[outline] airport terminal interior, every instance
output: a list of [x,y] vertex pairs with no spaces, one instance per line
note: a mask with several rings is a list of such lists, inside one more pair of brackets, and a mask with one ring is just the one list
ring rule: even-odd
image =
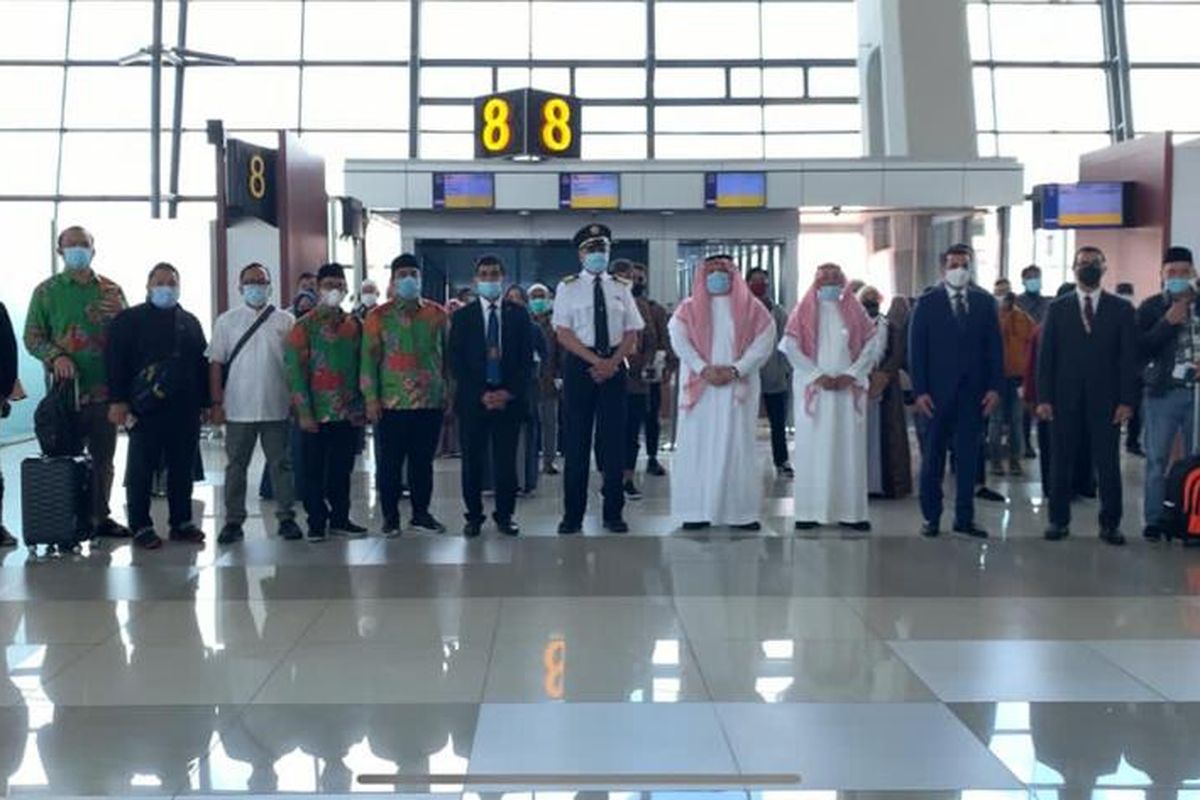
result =
[[[1050,542],[1038,436],[1007,425],[1021,452],[981,467],[975,521],[990,536],[923,536],[918,484],[924,426],[910,403],[900,413],[906,486],[869,499],[870,531],[831,525],[799,529],[792,477],[773,463],[767,412],[758,419],[749,484],[763,493],[758,529],[686,528],[672,509],[673,477],[699,471],[678,444],[681,389],[674,375],[658,383],[661,475],[638,459],[619,534],[601,516],[601,478],[590,457],[546,440],[516,503],[520,536],[463,536],[462,449],[448,436],[438,446],[430,511],[447,529],[383,536],[378,442],[366,431],[351,476],[351,516],[367,534],[296,542],[277,535],[276,503],[255,492],[265,464],[261,448],[251,460],[245,540],[218,544],[226,518],[227,430],[201,427],[191,512],[206,541],[144,549],[118,537],[39,547],[27,466],[45,461],[34,414],[48,392],[47,366],[26,349],[34,289],[68,268],[58,237],[78,225],[93,238],[92,270],[118,284],[131,304],[152,300],[145,275],[160,261],[178,268],[181,303],[210,338],[217,315],[241,306],[242,267],[256,261],[270,274],[270,303],[292,310],[303,275],[330,261],[344,264],[350,312],[368,279],[389,292],[392,258],[410,252],[422,267],[422,296],[441,305],[470,295],[480,255],[497,255],[510,285],[554,287],[581,270],[575,232],[593,225],[611,229],[611,256],[647,265],[647,295],[670,313],[688,297],[714,254],[767,275],[765,299],[790,312],[828,261],[879,292],[886,313],[941,282],[940,256],[957,242],[971,246],[973,283],[989,294],[1003,277],[1020,293],[1026,267],[1037,264],[1047,299],[1070,280],[1078,247],[1106,253],[1105,291],[1127,283],[1135,305],[1163,291],[1163,251],[1200,245],[1200,3],[1187,0],[0,0],[0,238],[7,249],[0,297],[17,337],[17,383],[0,420],[3,525],[19,542],[0,551],[0,793],[29,798],[399,797],[480,800],[1200,800],[1200,549],[1144,538],[1147,430],[1120,437],[1124,548],[1100,541],[1095,487],[1079,489],[1070,539]],[[581,535],[560,535],[568,459],[591,474]],[[118,434],[111,515],[125,524],[129,434]],[[788,436],[813,422],[801,390],[784,424]],[[151,517],[165,536],[168,503],[156,492]],[[793,467],[828,457],[788,447]]]

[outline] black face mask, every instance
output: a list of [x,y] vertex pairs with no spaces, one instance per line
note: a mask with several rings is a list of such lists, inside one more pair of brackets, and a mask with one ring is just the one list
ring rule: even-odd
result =
[[645,284],[639,283],[634,283],[632,288],[632,292],[634,297],[639,298],[645,295],[646,288]]
[[863,303],[863,306],[868,315],[873,319],[878,317],[880,312],[880,304],[872,302]]
[[1099,262],[1097,261],[1090,261],[1084,263],[1076,268],[1076,275],[1078,280],[1081,285],[1087,288],[1093,288],[1099,285],[1103,272]]

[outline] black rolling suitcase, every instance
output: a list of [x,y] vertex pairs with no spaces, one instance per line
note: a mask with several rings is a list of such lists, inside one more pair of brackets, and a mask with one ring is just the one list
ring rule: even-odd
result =
[[92,466],[90,457],[82,456],[42,457],[25,458],[21,466],[23,539],[27,547],[33,549],[40,545],[53,545],[70,548],[91,537],[91,502]]
[[1170,469],[1167,476],[1164,506],[1166,521],[1166,536],[1168,540],[1179,539],[1188,547],[1200,547],[1200,380],[1193,387],[1193,435],[1188,454]]

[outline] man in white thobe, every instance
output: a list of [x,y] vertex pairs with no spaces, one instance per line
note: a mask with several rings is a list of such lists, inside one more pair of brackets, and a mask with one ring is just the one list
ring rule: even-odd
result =
[[807,530],[834,523],[858,531],[869,531],[867,471],[867,392],[871,370],[882,354],[883,338],[847,284],[844,273],[836,263],[819,266],[815,281],[791,315],[780,348],[793,364],[795,409],[794,514],[796,530]]
[[771,314],[749,289],[729,254],[709,255],[694,274],[692,296],[682,302],[668,324],[669,338],[680,363],[679,407],[675,462],[671,475],[672,516],[683,521],[684,530],[699,530],[717,524],[745,530],[758,530],[764,484],[756,447],[756,433],[760,394],[759,371],[773,352],[776,333]]

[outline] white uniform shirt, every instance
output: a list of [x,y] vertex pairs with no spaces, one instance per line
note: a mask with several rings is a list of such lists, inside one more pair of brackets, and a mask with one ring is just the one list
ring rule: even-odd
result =
[[[285,375],[284,358],[285,342],[295,320],[288,312],[277,309],[246,343],[233,362],[225,389],[224,409],[227,419],[232,422],[257,422],[282,421],[288,418],[290,398]],[[209,360],[223,364],[227,362],[236,344],[262,312],[243,304],[220,315],[214,324],[212,339],[207,354]]]
[[[557,288],[551,322],[553,327],[570,328],[583,345],[592,349],[597,348],[593,305],[595,276],[585,270],[561,282]],[[626,333],[641,331],[645,324],[632,293],[632,287],[629,282],[617,279],[607,273],[601,273],[600,278],[606,302],[608,329],[608,343],[615,351]]]

